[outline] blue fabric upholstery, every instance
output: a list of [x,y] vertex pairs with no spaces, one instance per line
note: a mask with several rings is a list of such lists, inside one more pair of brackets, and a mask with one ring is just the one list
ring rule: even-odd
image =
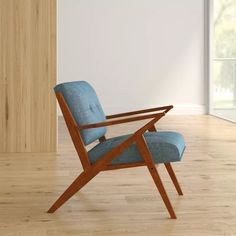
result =
[[[144,134],[144,136],[155,163],[167,163],[179,161],[182,159],[183,153],[185,149],[185,142],[183,137],[181,134],[174,132],[161,132],[148,132]],[[88,152],[91,163],[95,163],[98,160],[105,154],[121,143],[123,142],[131,136],[131,135],[125,135],[109,139],[99,144],[94,147]],[[139,162],[144,162],[143,157],[142,157],[136,144],[134,143],[120,155],[112,161],[111,165],[122,164],[132,163]]]
[[[105,115],[102,108],[95,91],[87,82],[83,81],[78,81],[74,82],[64,83],[58,85],[54,88],[55,92],[60,92],[62,93],[67,104],[69,108],[72,113],[74,118],[78,125],[81,125],[101,122],[105,121]],[[81,135],[85,144],[86,145],[91,143],[96,140],[105,135],[106,131],[106,127],[101,127],[103,128],[88,129],[81,131]]]

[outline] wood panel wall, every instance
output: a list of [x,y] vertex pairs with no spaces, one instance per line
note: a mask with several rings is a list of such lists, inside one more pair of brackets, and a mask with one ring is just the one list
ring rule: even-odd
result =
[[56,83],[56,0],[0,0],[0,152],[52,152],[56,151],[56,128],[56,102],[53,88]]

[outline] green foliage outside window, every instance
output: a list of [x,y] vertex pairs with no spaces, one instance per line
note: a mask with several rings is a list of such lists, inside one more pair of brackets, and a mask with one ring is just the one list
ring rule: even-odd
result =
[[214,55],[215,59],[214,68],[214,91],[217,95],[214,100],[215,107],[232,107],[236,106],[234,99],[236,95],[236,86],[235,88],[236,80],[236,0],[214,0]]

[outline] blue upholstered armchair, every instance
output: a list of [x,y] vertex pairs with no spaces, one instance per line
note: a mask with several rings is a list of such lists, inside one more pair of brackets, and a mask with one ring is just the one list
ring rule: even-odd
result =
[[[103,111],[102,107],[94,90],[86,81],[79,81],[60,84],[55,87],[55,92],[74,145],[82,164],[84,170],[52,206],[47,212],[52,213],[57,209],[85,185],[101,171],[108,170],[132,167],[143,166],[147,167],[166,206],[171,218],[177,218],[164,187],[155,164],[164,164],[179,195],[183,194],[172,167],[170,163],[181,161],[185,148],[184,138],[180,133],[174,132],[157,131],[154,124],[167,113],[173,106],[166,106],[106,116]],[[107,127],[113,125],[141,120],[148,119],[148,123],[134,133],[106,139]],[[91,143],[99,139],[99,143],[89,151],[86,150],[85,146]]]

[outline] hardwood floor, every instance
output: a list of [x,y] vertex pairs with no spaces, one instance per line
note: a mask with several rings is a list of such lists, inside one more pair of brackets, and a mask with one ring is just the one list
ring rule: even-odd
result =
[[[184,134],[187,144],[184,161],[173,165],[185,196],[178,196],[164,167],[160,166],[160,173],[176,212],[178,219],[171,221],[159,194],[146,167],[109,171],[101,173],[54,214],[45,213],[51,205],[81,171],[81,166],[63,121],[59,120],[59,147],[58,154],[0,154],[0,236],[17,235],[28,236],[95,235],[102,236],[121,235],[150,236],[155,235],[170,236],[231,236],[236,235],[236,125],[210,116],[178,116],[168,115],[161,120],[156,127],[160,130],[175,130]],[[141,122],[110,128],[109,136],[132,132],[141,126]]]

